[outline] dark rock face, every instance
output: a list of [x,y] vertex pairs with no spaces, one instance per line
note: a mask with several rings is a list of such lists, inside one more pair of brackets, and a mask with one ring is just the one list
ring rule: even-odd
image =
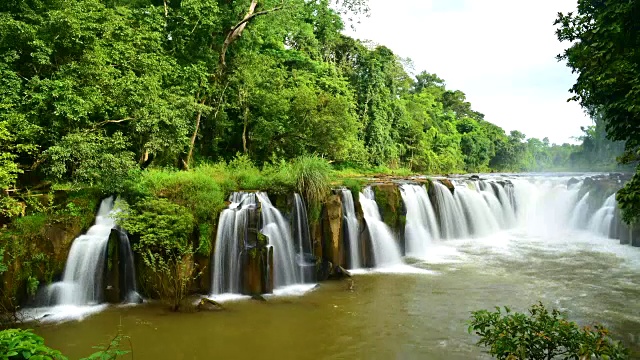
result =
[[455,190],[455,186],[452,184],[451,180],[447,179],[438,179],[438,183],[439,182],[447,187],[451,192],[453,194]]
[[345,255],[343,249],[343,228],[343,223],[342,219],[343,215],[341,197],[338,195],[330,195],[326,202],[323,209],[322,224],[322,239],[324,243],[322,254],[323,258],[335,265],[345,265]]
[[567,187],[569,187],[580,182],[579,180],[573,177],[572,178],[568,180],[567,185]]
[[394,183],[372,184],[376,202],[380,211],[383,222],[388,226],[394,234],[402,253],[404,254],[405,245],[404,242],[404,234],[406,222],[406,209],[398,185]]

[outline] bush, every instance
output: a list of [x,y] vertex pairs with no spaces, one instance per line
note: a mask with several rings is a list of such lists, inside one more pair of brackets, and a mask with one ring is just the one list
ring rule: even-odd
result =
[[323,158],[315,156],[303,156],[296,159],[293,165],[293,172],[297,191],[307,200],[309,209],[309,216],[311,221],[319,219],[321,206],[331,188],[330,179],[331,167],[327,160]]
[[52,349],[44,345],[44,339],[34,334],[29,330],[17,329],[9,329],[0,332],[0,359],[29,359],[56,360],[66,360],[67,358],[62,355],[60,351]]
[[119,221],[128,232],[141,238],[132,248],[142,257],[145,267],[141,277],[143,288],[169,304],[174,311],[179,310],[182,300],[186,297],[188,287],[194,278],[193,260],[194,246],[191,240],[191,234],[194,229],[194,218],[190,211],[183,206],[173,203],[166,199],[158,199],[152,198],[139,203],[121,213]]
[[609,337],[608,330],[602,326],[580,328],[577,324],[565,320],[559,311],[554,309],[550,313],[541,302],[529,308],[529,314],[514,313],[506,306],[504,314],[498,306],[494,312],[485,310],[473,311],[468,333],[475,332],[480,338],[477,345],[488,347],[490,354],[497,358],[510,360],[523,359],[540,360],[557,359],[629,359],[629,352],[619,343],[614,341]]

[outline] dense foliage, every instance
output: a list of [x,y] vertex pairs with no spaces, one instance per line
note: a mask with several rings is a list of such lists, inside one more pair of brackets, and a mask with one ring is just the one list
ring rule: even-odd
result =
[[[560,26],[557,32],[558,40],[570,42],[571,46],[558,58],[566,61],[569,67],[578,74],[578,78],[571,90],[575,95],[573,99],[578,101],[593,114],[601,118],[605,124],[607,136],[611,139],[626,142],[625,153],[621,159],[627,163],[640,160],[640,26],[638,26],[638,15],[640,11],[640,3],[636,1],[614,0],[601,1],[597,0],[578,0],[578,13],[559,14],[556,24]],[[640,176],[636,175],[617,198],[623,210],[624,219],[628,222],[636,222],[640,217],[640,192],[636,191],[640,184]]]
[[[39,360],[68,360],[60,351],[47,347],[44,343],[44,339],[29,330],[21,329],[7,329],[0,332],[0,360],[28,359]],[[100,350],[81,360],[91,360],[95,359],[106,360],[116,359],[131,352],[120,349],[120,342],[126,337],[119,333],[106,345],[96,346],[95,348]]]
[[[462,91],[448,89],[443,79],[426,72],[411,76],[404,61],[384,46],[372,46],[342,35],[343,20],[328,0],[246,1],[196,0],[174,1],[74,0],[36,1],[5,1],[0,6],[0,188],[5,190],[0,199],[0,211],[9,217],[18,214],[21,191],[45,180],[95,187],[106,193],[122,191],[124,179],[136,176],[139,169],[150,167],[189,168],[200,162],[230,161],[239,152],[260,166],[311,154],[321,156],[340,166],[371,166],[406,167],[417,172],[441,173],[467,171],[516,171],[566,167],[577,164],[567,154],[580,149],[569,145],[557,146],[513,132],[508,135],[473,109]],[[343,11],[360,13],[366,9],[366,1],[339,1],[336,5]]]
[[580,327],[576,324],[565,319],[558,310],[547,310],[543,304],[539,303],[531,307],[528,314],[513,312],[506,306],[503,313],[499,307],[495,311],[479,310],[472,313],[469,329],[469,333],[474,333],[479,336],[478,345],[488,347],[488,353],[499,359],[523,359],[538,360],[561,359],[629,359],[629,352],[618,342],[614,341],[609,337],[607,329],[600,325],[592,327]]

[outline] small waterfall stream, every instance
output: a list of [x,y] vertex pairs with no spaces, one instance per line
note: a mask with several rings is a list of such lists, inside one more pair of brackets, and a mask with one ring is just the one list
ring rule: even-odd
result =
[[212,295],[229,294],[239,294],[241,289],[241,261],[240,256],[245,244],[246,234],[248,223],[249,211],[257,207],[256,195],[252,193],[235,192],[230,197],[230,205],[221,214],[219,220],[213,257]]
[[312,283],[314,279],[315,267],[315,259],[313,256],[313,250],[309,228],[307,212],[305,204],[301,196],[297,193],[294,194],[293,214],[292,221],[294,242],[297,246],[297,262],[301,273],[300,278],[303,283]]
[[611,227],[614,219],[614,214],[617,207],[616,204],[616,194],[613,194],[607,198],[601,208],[597,210],[591,219],[589,225],[589,230],[597,234],[608,237],[610,234]]
[[303,283],[302,273],[301,268],[296,260],[297,256],[289,225],[278,209],[273,206],[266,193],[258,192],[256,195],[261,204],[262,212],[262,228],[261,232],[268,237],[269,243],[274,249],[274,286],[277,288]]
[[358,269],[362,267],[360,242],[359,238],[360,228],[356,213],[354,201],[352,193],[349,189],[342,189],[341,195],[343,211],[343,222],[345,229],[344,235],[346,243],[348,247],[349,259],[349,269]]
[[103,280],[106,250],[111,230],[115,225],[115,221],[112,216],[114,212],[114,198],[110,197],[102,201],[93,226],[84,234],[74,240],[69,253],[63,274],[62,281],[49,285],[46,291],[49,305],[94,305],[103,302]]
[[121,271],[120,275],[121,293],[124,294],[124,303],[137,303],[143,301],[137,290],[135,266],[134,263],[134,258],[127,232],[116,226],[116,230],[118,234],[120,244],[119,245],[120,253]]
[[424,186],[406,184],[401,186],[401,194],[407,210],[405,231],[406,251],[407,256],[409,256],[421,259],[425,258],[431,246],[432,240],[439,238],[439,230],[435,213]]
[[366,224],[370,235],[374,258],[375,268],[381,268],[395,266],[403,263],[398,246],[391,231],[388,227],[382,220],[373,190],[367,186],[359,196],[360,203],[362,207]]

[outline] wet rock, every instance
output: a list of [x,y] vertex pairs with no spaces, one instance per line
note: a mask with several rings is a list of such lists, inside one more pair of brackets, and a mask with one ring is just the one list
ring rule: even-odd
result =
[[331,275],[330,274],[330,279],[335,280],[339,280],[352,277],[351,273],[347,270],[340,266],[335,266]]
[[343,241],[342,242],[343,233],[342,228],[343,224],[342,213],[342,203],[340,195],[331,195],[327,200],[323,209],[322,225],[323,237],[323,249],[322,254],[324,259],[335,265],[339,265],[344,264]]
[[198,303],[196,307],[198,311],[217,311],[224,310],[224,307],[219,303],[211,299],[207,298],[202,298]]
[[251,296],[251,299],[254,300],[262,302],[267,302],[266,298],[262,295],[259,294],[255,294]]
[[567,187],[569,187],[580,182],[579,180],[573,177],[569,179],[567,183]]
[[471,180],[481,180],[480,176],[478,175],[474,175],[476,174],[472,175],[468,178]]
[[453,194],[455,190],[455,188],[452,182],[448,179],[438,179],[439,182],[447,187],[451,192]]

